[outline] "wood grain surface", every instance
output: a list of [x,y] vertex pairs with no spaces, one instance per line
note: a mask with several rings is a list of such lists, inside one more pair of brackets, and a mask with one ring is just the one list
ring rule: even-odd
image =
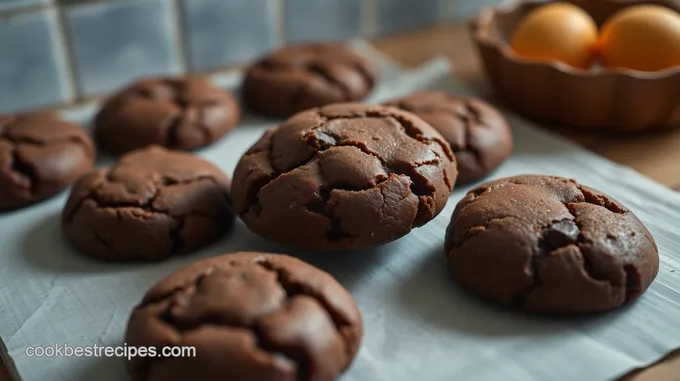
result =
[[[680,130],[640,136],[629,136],[593,133],[575,132],[564,129],[557,129],[556,131],[592,151],[600,154],[616,162],[630,166],[645,175],[663,184],[680,189]],[[451,60],[458,76],[484,94],[490,94],[482,72],[466,26],[462,25],[443,25],[435,27],[379,39],[373,41],[374,45],[381,51],[406,66],[416,66],[425,62],[435,56],[444,55]],[[680,381],[680,351],[676,351],[652,367],[635,371],[619,381]],[[0,381],[12,381],[5,367],[0,364]]]

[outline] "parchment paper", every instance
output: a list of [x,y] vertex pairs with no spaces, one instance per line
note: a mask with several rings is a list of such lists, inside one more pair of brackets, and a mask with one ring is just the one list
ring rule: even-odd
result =
[[[25,355],[26,346],[64,344],[75,345],[121,345],[129,312],[151,284],[186,264],[217,254],[241,250],[274,251],[296,255],[332,273],[352,292],[362,309],[366,332],[358,358],[341,381],[436,381],[440,380],[509,381],[592,381],[611,380],[638,366],[649,365],[680,345],[680,195],[632,171],[590,153],[508,113],[516,142],[515,154],[491,177],[495,178],[524,173],[537,173],[569,176],[613,196],[635,212],[653,233],[661,252],[661,270],[653,285],[636,304],[610,313],[573,319],[537,318],[496,308],[459,291],[446,271],[443,250],[444,231],[456,203],[470,187],[458,187],[439,218],[394,243],[368,251],[340,253],[303,253],[268,243],[251,233],[240,222],[229,236],[199,253],[155,264],[107,264],[85,258],[66,246],[59,229],[59,215],[67,194],[23,210],[0,215],[0,336],[4,344],[3,357],[11,360],[13,371],[25,381],[69,381],[73,380],[128,381],[120,358],[32,358]],[[382,101],[417,89],[438,88],[467,92],[450,74],[446,61],[439,59],[415,71],[405,71],[359,43],[358,48],[380,64],[382,80],[371,101]],[[243,124],[222,141],[198,153],[231,174],[239,157],[274,121],[248,116]],[[87,123],[95,106],[67,111],[68,118]],[[239,83],[238,75],[216,77],[216,82],[230,89]]]

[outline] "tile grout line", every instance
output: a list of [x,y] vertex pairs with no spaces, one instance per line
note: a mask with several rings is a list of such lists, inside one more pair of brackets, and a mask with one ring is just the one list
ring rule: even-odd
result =
[[276,42],[278,46],[282,46],[286,44],[287,37],[286,39],[285,24],[286,22],[285,17],[284,6],[285,8],[284,0],[269,0],[269,5],[268,10],[270,14],[271,20],[276,26],[272,28],[275,35]]
[[361,2],[363,6],[362,9],[362,37],[372,37],[378,34],[378,17],[377,11],[378,7],[377,0],[365,0]]
[[171,16],[173,19],[173,38],[172,36],[175,48],[175,55],[178,59],[181,73],[185,74],[189,73],[191,65],[190,64],[190,59],[188,55],[189,43],[186,32],[186,21],[180,5],[180,0],[170,0],[170,8]]
[[67,89],[69,101],[81,99],[80,86],[76,73],[77,69],[75,53],[75,49],[66,27],[67,23],[65,15],[65,10],[61,7],[55,4],[54,8],[56,15],[56,25],[58,37],[58,43],[61,49],[62,63],[62,67],[61,71],[65,78],[67,83]]

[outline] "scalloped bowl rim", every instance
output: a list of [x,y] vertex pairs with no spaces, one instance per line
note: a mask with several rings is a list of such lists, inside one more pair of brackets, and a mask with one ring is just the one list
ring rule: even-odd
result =
[[[508,14],[527,4],[536,4],[547,3],[550,1],[542,0],[507,0],[494,6],[488,6],[483,9],[475,20],[476,26],[473,32],[475,38],[478,42],[491,47],[496,50],[500,51],[505,59],[527,66],[547,66],[564,73],[584,78],[593,77],[604,77],[608,76],[633,78],[643,80],[652,80],[665,79],[680,73],[680,66],[671,67],[660,71],[649,72],[623,68],[595,68],[582,69],[574,67],[556,60],[552,61],[540,61],[523,58],[517,55],[508,44],[491,35],[490,31],[494,18],[498,14]],[[627,2],[626,0],[605,0],[611,3],[618,3]]]

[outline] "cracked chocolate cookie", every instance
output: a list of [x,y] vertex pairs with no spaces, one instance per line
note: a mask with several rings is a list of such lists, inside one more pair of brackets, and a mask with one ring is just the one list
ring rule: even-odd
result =
[[332,105],[299,113],[278,127],[271,129],[242,157],[235,170],[232,194],[236,211],[251,230],[272,241],[316,250],[345,250],[371,247],[395,240],[430,221],[444,208],[456,180],[456,163],[449,146],[437,132],[415,115],[390,107],[354,103]]
[[244,252],[224,255],[195,263],[167,277],[147,292],[142,301],[133,311],[128,324],[126,339],[127,345],[160,348],[167,346],[190,346],[196,349],[196,357],[169,358],[134,357],[127,365],[133,381],[237,380],[245,381],[332,381],[351,364],[358,350],[362,335],[362,318],[357,306],[350,294],[329,274],[295,258],[274,254]]
[[194,155],[153,146],[126,154],[111,168],[94,171],[80,179],[74,186],[62,214],[62,230],[66,237],[76,249],[90,256],[108,260],[162,260],[176,253],[188,253],[219,238],[231,228],[235,217],[231,210],[228,192],[229,180],[216,166]]
[[90,170],[95,160],[96,153],[91,139],[83,129],[71,123],[60,120],[54,114],[35,114],[30,115],[0,116],[0,211],[11,210],[27,206],[55,195],[65,189]]
[[613,309],[639,297],[653,281],[659,269],[658,249],[650,233],[634,214],[616,201],[605,195],[569,179],[546,176],[517,176],[490,182],[473,190],[457,205],[447,232],[446,249],[450,270],[460,285],[484,297],[529,311],[538,312],[573,314]]
[[185,78],[157,78],[141,80],[129,86],[108,100],[96,117],[94,127],[96,141],[102,148],[115,155],[120,155],[130,151],[152,145],[157,145],[176,150],[192,150],[209,145],[233,129],[240,121],[240,110],[235,100],[230,94],[212,86],[200,78],[189,77]]
[[458,183],[469,183],[480,179],[486,176],[499,166],[512,152],[513,142],[511,132],[505,119],[501,113],[488,103],[475,99],[459,97],[444,91],[424,91],[391,101],[386,104],[416,114],[438,131],[451,146],[457,161],[459,174]]
[[288,117],[300,111],[334,103],[358,101],[369,95],[377,80],[377,74],[370,62],[342,45],[316,43],[295,45],[276,50],[254,63],[247,71],[242,87],[243,100],[249,108],[256,112],[273,117]]

